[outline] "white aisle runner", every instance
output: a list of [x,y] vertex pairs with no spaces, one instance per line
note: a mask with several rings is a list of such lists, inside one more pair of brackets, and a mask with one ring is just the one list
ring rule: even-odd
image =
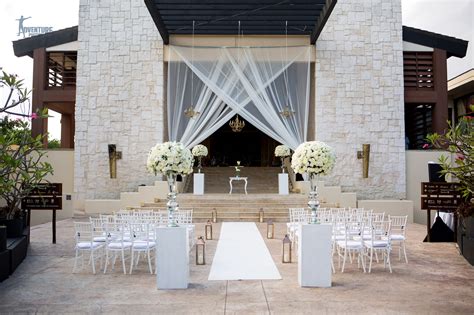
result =
[[220,235],[208,280],[254,280],[281,279],[281,275],[276,267],[267,247],[255,223],[239,222],[240,223],[223,222]]

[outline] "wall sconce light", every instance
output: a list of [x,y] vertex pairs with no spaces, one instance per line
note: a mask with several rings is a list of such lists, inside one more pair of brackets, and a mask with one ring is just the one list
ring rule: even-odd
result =
[[117,160],[121,159],[122,157],[122,152],[116,150],[116,145],[114,144],[109,144],[108,146],[109,160],[109,164],[110,178],[116,178],[117,176]]
[[357,151],[357,158],[363,160],[363,178],[368,178],[369,167],[370,151],[370,144],[363,144],[362,147],[363,145],[362,151]]
[[213,238],[212,228],[212,224],[210,220],[208,220],[205,226],[205,234],[206,240],[212,240]]
[[217,223],[217,212],[215,208],[214,208],[212,212],[212,221],[213,223]]
[[200,236],[197,241],[196,244],[196,265],[204,265],[206,264],[205,259],[205,242],[202,236]]
[[264,213],[263,208],[260,208],[259,213],[259,222],[262,223],[263,223],[264,219]]
[[267,238],[269,239],[273,239],[274,237],[274,224],[272,220],[268,220],[267,225]]

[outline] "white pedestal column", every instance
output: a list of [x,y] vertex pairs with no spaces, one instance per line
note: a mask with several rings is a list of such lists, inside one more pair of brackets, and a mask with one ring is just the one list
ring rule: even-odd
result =
[[204,193],[204,174],[202,173],[194,173],[193,184],[193,189],[194,195],[203,195]]
[[279,175],[278,173],[279,189],[279,194],[282,195],[287,195],[289,194],[288,181],[288,174],[286,173],[280,173]]
[[331,240],[332,226],[330,225],[318,224],[303,224],[301,227],[301,234],[299,242],[298,273],[298,281],[301,287],[331,287],[331,279],[332,275],[331,264]]
[[187,227],[161,227],[156,229],[157,244],[156,251],[157,277],[157,289],[185,289],[188,287],[189,269],[189,258]]

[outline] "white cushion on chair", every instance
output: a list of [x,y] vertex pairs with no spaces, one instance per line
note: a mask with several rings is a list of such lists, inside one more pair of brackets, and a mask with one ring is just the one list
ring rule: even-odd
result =
[[106,241],[106,237],[104,236],[98,236],[93,238],[94,242],[104,242]]
[[100,242],[80,242],[76,244],[76,247],[79,249],[89,249],[93,248],[94,249],[99,247],[104,244]]
[[396,234],[394,235],[392,235],[390,236],[391,240],[400,241],[406,240],[404,239],[406,238],[402,235]]
[[364,241],[364,243],[367,247],[371,248],[373,243],[373,247],[380,247],[382,248],[388,246],[388,242],[383,240],[376,240],[372,242],[370,241]]
[[133,244],[130,242],[112,242],[108,244],[108,248],[113,249],[120,249],[129,247]]
[[133,249],[144,249],[156,247],[155,246],[156,243],[152,241],[147,243],[146,241],[137,241],[133,243]]
[[347,240],[347,247],[345,241],[337,241],[337,245],[341,247],[354,248],[358,248],[362,247],[362,245],[360,241]]

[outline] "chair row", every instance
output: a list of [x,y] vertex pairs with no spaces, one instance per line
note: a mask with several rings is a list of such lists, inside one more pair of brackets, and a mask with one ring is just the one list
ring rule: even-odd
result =
[[[101,215],[97,218],[90,218],[88,222],[75,222],[75,259],[73,273],[77,268],[78,260],[81,259],[83,269],[84,265],[84,254],[89,253],[88,263],[92,265],[92,270],[95,275],[96,271],[96,263],[99,259],[101,269],[105,256],[104,273],[106,273],[109,263],[114,268],[117,258],[121,258],[124,275],[127,273],[126,263],[126,259],[130,258],[130,268],[129,273],[132,273],[133,267],[138,265],[139,260],[142,255],[146,256],[150,273],[153,273],[152,259],[156,254],[156,228],[165,226],[167,221],[163,219],[163,213],[159,211],[142,212],[128,211],[120,211],[111,215]],[[182,226],[186,226],[190,240],[189,245],[189,251],[194,245],[194,226],[192,223],[192,210],[180,210],[176,213],[177,223]]]

